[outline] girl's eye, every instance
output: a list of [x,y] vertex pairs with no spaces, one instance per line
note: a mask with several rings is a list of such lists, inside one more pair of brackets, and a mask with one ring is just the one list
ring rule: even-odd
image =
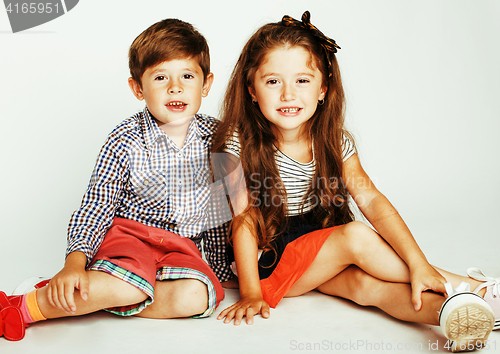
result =
[[160,81],[165,80],[166,78],[166,77],[162,75],[159,75],[155,77],[155,80]]
[[310,81],[307,79],[298,79],[298,83],[307,83]]
[[278,80],[276,79],[270,79],[266,81],[266,85],[267,84],[273,85],[278,83]]

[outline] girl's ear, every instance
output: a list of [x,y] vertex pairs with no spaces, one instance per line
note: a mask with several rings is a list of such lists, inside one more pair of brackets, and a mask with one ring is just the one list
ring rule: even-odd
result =
[[142,101],[144,98],[140,84],[131,77],[128,79],[128,83],[130,88],[134,95],[137,99]]
[[325,98],[327,91],[327,87],[325,86],[321,86],[321,88],[318,100],[323,100]]
[[254,88],[250,86],[247,87],[252,99],[252,101],[257,102],[257,98],[256,97]]

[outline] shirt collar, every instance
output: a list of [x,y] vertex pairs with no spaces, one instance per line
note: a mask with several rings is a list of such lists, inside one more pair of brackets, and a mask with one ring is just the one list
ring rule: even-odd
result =
[[165,134],[158,126],[154,119],[151,115],[147,107],[145,107],[143,111],[141,116],[142,118],[140,122],[141,127],[146,147],[150,150],[152,149],[159,137],[163,136]]
[[[147,107],[145,107],[142,113],[142,118],[140,123],[143,134],[146,147],[150,150],[153,148],[159,138],[167,135],[164,131],[160,129],[158,125],[150,113]],[[184,145],[188,144],[195,138],[197,138],[204,143],[208,140],[207,139],[212,133],[210,121],[202,114],[196,114],[191,122],[189,126]]]

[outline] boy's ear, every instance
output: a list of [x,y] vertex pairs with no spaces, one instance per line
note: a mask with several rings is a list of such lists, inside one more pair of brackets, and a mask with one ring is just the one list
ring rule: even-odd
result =
[[214,77],[213,73],[210,72],[207,76],[204,82],[202,90],[202,97],[207,97],[208,94],[211,88],[214,78]]
[[142,101],[144,98],[142,91],[141,85],[131,77],[128,79],[128,83],[130,88],[134,95],[137,99]]

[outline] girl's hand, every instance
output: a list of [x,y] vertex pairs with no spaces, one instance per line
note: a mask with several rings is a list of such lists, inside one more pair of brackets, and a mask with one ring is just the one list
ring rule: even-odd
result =
[[76,252],[69,255],[66,261],[64,268],[53,277],[47,286],[47,299],[51,305],[67,313],[74,314],[77,308],[74,299],[74,294],[75,288],[80,290],[80,295],[83,300],[87,300],[89,289],[89,280],[88,275],[85,269],[86,257],[84,260],[77,253],[81,254],[80,252]]
[[224,319],[224,323],[230,323],[234,317],[234,325],[239,325],[241,321],[244,316],[246,317],[246,323],[249,325],[253,324],[253,317],[260,313],[263,318],[269,318],[270,314],[270,308],[266,301],[261,298],[242,298],[241,300],[229,307],[225,309],[218,315],[217,319],[220,320]]
[[422,291],[431,290],[435,292],[445,294],[446,292],[444,284],[446,283],[446,279],[429,264],[427,264],[415,267],[410,268],[410,274],[412,293],[412,302],[416,311],[420,311],[422,304],[421,295]]

